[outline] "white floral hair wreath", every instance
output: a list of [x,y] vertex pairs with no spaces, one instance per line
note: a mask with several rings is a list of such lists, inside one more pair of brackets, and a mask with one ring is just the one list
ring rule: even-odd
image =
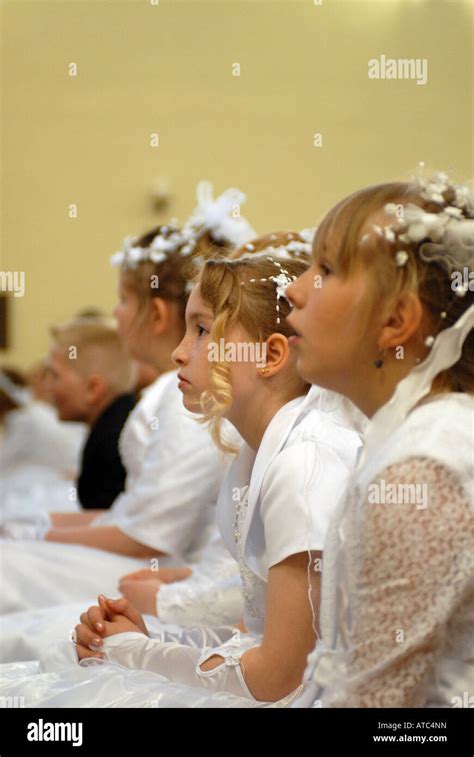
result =
[[4,370],[0,369],[0,388],[9,399],[19,406],[23,406],[27,405],[31,398],[29,390],[15,384],[9,377]]
[[[469,282],[463,274],[464,270],[473,270],[474,258],[474,192],[469,186],[450,183],[446,173],[437,173],[431,178],[421,176],[413,180],[413,186],[424,200],[439,206],[439,212],[428,212],[421,207],[412,203],[401,204],[389,203],[384,208],[387,215],[395,217],[395,222],[384,226],[373,224],[373,232],[391,244],[403,247],[395,252],[394,264],[402,269],[410,258],[409,250],[403,249],[404,245],[425,262],[436,264],[444,269],[447,275],[451,277],[453,294],[458,297],[464,297],[469,289]],[[424,343],[428,347],[433,347],[434,336],[428,336]],[[447,317],[446,309],[442,308],[440,315],[442,319]],[[361,243],[365,242],[371,234],[365,234],[361,239]],[[457,281],[453,277],[458,272]]]
[[[423,199],[439,206],[439,213],[427,212],[421,207],[412,203],[402,204],[389,203],[384,207],[387,215],[396,217],[395,222],[384,226],[373,224],[373,231],[389,242],[414,246],[419,257],[426,262],[436,263],[445,269],[448,275],[466,265],[472,267],[474,259],[474,192],[468,185],[458,185],[449,183],[447,173],[437,173],[433,178],[419,177],[413,181],[413,185]],[[404,249],[396,251],[395,262],[397,267],[405,266],[410,254]],[[457,294],[463,297],[467,290],[462,286]],[[369,235],[362,236],[361,242],[365,242]],[[451,193],[452,199],[446,199]]]
[[173,222],[167,226],[163,226],[148,247],[144,248],[134,245],[134,237],[125,238],[123,249],[115,253],[111,258],[111,265],[129,268],[134,268],[141,262],[149,260],[155,263],[163,262],[168,255],[179,250],[180,255],[187,256],[191,254],[202,236],[208,231],[216,241],[226,241],[238,247],[257,235],[245,218],[232,215],[236,210],[240,214],[240,207],[246,200],[246,195],[238,189],[229,188],[214,200],[212,183],[202,180],[197,187],[197,206],[180,231]]

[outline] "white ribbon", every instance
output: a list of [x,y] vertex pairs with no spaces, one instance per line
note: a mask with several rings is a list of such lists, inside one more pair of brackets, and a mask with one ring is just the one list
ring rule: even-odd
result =
[[469,332],[474,326],[474,305],[471,305],[452,327],[442,330],[436,337],[428,357],[411,371],[397,386],[393,395],[389,401],[374,414],[366,435],[366,442],[358,461],[357,468],[361,467],[386,438],[402,423],[408,414],[430,390],[434,379],[439,373],[449,368],[457,362],[461,356],[463,344]]

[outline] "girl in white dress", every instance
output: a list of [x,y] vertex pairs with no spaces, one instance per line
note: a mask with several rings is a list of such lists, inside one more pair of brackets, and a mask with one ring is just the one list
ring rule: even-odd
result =
[[[229,190],[213,201],[208,183],[198,186],[198,207],[183,228],[159,227],[137,241],[126,240],[125,249],[113,258],[121,267],[119,290],[120,301],[115,311],[120,333],[135,357],[152,363],[162,374],[147,392],[144,421],[141,406],[131,415],[124,429],[121,447],[127,472],[126,488],[107,513],[54,513],[50,519],[45,513],[40,521],[4,524],[4,534],[17,540],[2,542],[3,591],[0,603],[2,614],[91,598],[102,585],[110,593],[115,591],[121,575],[150,564],[146,558],[171,557],[177,561],[193,559],[206,542],[209,523],[213,520],[216,499],[228,462],[211,441],[207,432],[183,406],[170,356],[183,334],[188,262],[191,258],[219,251],[225,253],[254,233],[244,219],[229,217],[235,204],[246,199],[238,190]],[[146,425],[144,452],[137,457],[135,435],[142,432]],[[58,582],[58,565],[64,579]]]
[[[218,518],[224,542],[239,563],[245,601],[243,626],[189,628],[174,637],[163,633],[162,640],[148,638],[141,616],[122,599],[116,603],[101,599],[100,606],[89,609],[76,629],[77,650],[83,662],[79,667],[75,649],[70,643],[42,658],[40,673],[15,682],[16,675],[39,670],[31,664],[3,668],[1,693],[27,692],[27,704],[107,706],[287,706],[299,691],[307,653],[313,644],[318,615],[318,573],[327,526],[361,443],[350,404],[338,395],[307,386],[295,373],[294,356],[288,345],[289,330],[284,320],[289,308],[283,297],[284,287],[307,266],[305,262],[289,259],[287,250],[274,250],[234,261],[224,260],[205,263],[198,285],[191,293],[186,312],[187,331],[175,354],[186,408],[194,410],[203,401],[214,437],[219,441],[222,417],[230,419],[245,441],[225,480],[218,500]],[[222,344],[226,356],[217,355],[209,371],[209,359]],[[312,576],[313,590],[307,593],[308,574]],[[65,654],[72,664],[66,668]]]
[[345,394],[371,418],[365,446],[326,542],[321,609],[321,637],[310,658],[305,677],[308,689],[298,702],[299,706],[358,707],[472,707],[474,674],[473,622],[474,618],[474,533],[472,448],[474,412],[474,296],[473,292],[474,194],[465,186],[451,184],[444,173],[431,180],[423,177],[412,183],[392,183],[369,187],[343,200],[330,211],[315,234],[313,267],[287,290],[294,307],[289,320],[297,333],[298,371],[308,380]]

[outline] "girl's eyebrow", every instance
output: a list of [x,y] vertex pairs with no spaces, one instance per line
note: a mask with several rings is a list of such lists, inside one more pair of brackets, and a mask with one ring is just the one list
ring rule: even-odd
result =
[[202,313],[194,311],[195,312],[190,313],[188,317],[190,321],[195,321],[211,319],[212,321],[212,314],[210,313]]

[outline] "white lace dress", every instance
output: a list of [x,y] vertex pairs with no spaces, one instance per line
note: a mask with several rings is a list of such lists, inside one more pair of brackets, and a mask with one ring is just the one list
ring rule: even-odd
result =
[[324,559],[321,617],[322,639],[310,656],[306,677],[308,689],[295,706],[354,707],[438,707],[471,706],[474,701],[474,547],[473,448],[474,399],[466,394],[447,394],[431,399],[415,408],[397,430],[360,467],[349,484],[348,493],[330,529]]
[[[218,492],[229,463],[212,443],[209,434],[183,407],[181,394],[177,387],[176,373],[163,374],[147,391],[145,397],[129,417],[122,432],[125,436],[121,449],[127,473],[126,487],[109,510],[95,518],[92,525],[115,525],[136,541],[174,557],[159,559],[162,564],[197,560],[208,538]],[[115,595],[120,576],[151,564],[147,561],[84,546],[18,538],[0,541],[2,569],[2,592],[0,596],[0,614],[81,601],[89,602],[100,592]]]
[[[245,445],[231,467],[219,497],[219,520],[224,541],[239,561],[245,596],[244,622],[250,633],[237,633],[232,626],[194,628],[152,639],[138,633],[125,633],[107,638],[104,643],[105,662],[91,660],[78,664],[73,644],[66,642],[43,655],[40,663],[18,663],[0,667],[0,695],[23,695],[27,706],[253,707],[288,706],[298,693],[299,689],[276,703],[257,702],[247,688],[240,666],[240,658],[245,651],[260,644],[263,632],[268,574],[270,567],[295,553],[322,549],[328,524],[356,458],[361,443],[359,435],[348,418],[341,398],[313,388],[308,396],[287,404],[272,418],[257,454]],[[214,654],[222,655],[224,662],[211,671],[201,672],[200,665]]]

